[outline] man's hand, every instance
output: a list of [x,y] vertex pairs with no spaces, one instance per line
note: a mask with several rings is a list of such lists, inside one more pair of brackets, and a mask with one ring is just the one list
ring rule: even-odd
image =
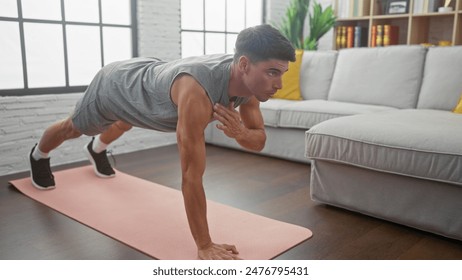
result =
[[236,138],[244,133],[245,129],[246,129],[241,120],[240,113],[234,109],[234,102],[230,102],[229,107],[224,107],[223,105],[216,103],[213,108],[214,108],[214,113],[213,115],[215,119],[222,123],[221,124],[217,124],[217,128],[223,131],[228,137],[232,138]]
[[239,253],[234,245],[221,244],[217,244],[213,243],[210,246],[204,249],[199,249],[198,253],[199,259],[204,260],[240,260],[240,258],[236,256]]
[[265,134],[263,118],[259,106],[260,102],[255,97],[251,97],[247,102],[240,105],[238,112],[234,107],[234,102],[230,102],[228,108],[218,103],[213,106],[213,118],[221,123],[216,125],[217,128],[223,131],[226,136],[235,139],[238,144],[244,148],[254,151],[260,151],[264,148],[266,140],[266,134]]

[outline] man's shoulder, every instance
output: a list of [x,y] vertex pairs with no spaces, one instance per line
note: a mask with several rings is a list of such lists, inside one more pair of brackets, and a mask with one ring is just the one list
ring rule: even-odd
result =
[[210,54],[212,55],[193,56],[180,59],[176,61],[178,64],[195,66],[200,67],[210,67],[210,65],[217,65],[228,64],[233,60],[233,56],[230,54]]

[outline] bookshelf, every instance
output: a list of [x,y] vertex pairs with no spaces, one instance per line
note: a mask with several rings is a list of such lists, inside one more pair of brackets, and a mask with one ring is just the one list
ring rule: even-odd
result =
[[[369,47],[373,47],[377,46],[376,34],[377,25],[382,28],[386,25],[394,27],[394,30],[398,29],[396,38],[391,44],[407,45],[424,44],[436,45],[440,44],[457,45],[462,45],[462,0],[452,0],[449,5],[453,10],[445,12],[438,12],[438,6],[444,6],[445,0],[405,0],[401,1],[391,0],[333,0],[333,6],[337,19],[334,32],[333,43],[334,48],[337,49],[347,47],[341,42],[349,40],[341,38],[342,32],[347,35],[349,26],[360,28],[363,36],[363,43],[355,46]],[[435,2],[436,11],[427,7]],[[342,31],[343,27],[346,31]]]

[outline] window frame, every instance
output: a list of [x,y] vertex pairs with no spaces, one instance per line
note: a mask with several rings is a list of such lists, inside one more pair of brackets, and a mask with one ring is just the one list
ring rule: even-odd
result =
[[[224,43],[225,50],[226,52],[227,45],[228,35],[238,35],[240,32],[232,31],[227,31],[227,5],[228,1],[233,1],[231,0],[225,0],[225,31],[207,30],[206,27],[206,12],[205,1],[207,0],[202,0],[202,9],[203,13],[202,14],[203,24],[202,29],[183,29],[180,23],[180,37],[183,32],[195,33],[199,33],[203,34],[203,50],[202,55],[206,55],[206,34],[223,34],[225,38]],[[266,20],[266,0],[260,0],[262,9],[261,20],[262,25]],[[247,5],[245,5],[244,26],[247,26]],[[180,17],[182,16],[182,12],[180,8]],[[180,48],[183,43],[181,42]],[[181,52],[181,58],[183,55]],[[244,1],[247,3],[247,0]]]
[[[22,0],[17,0],[18,17],[0,17],[0,21],[11,22],[17,22],[19,25],[19,31],[21,50],[22,68],[24,87],[16,89],[0,89],[0,96],[22,96],[48,94],[60,94],[84,92],[88,86],[69,86],[69,69],[66,30],[66,25],[83,26],[95,26],[99,28],[99,32],[101,57],[101,67],[104,67],[103,27],[119,27],[130,28],[131,32],[132,57],[138,57],[138,48],[137,11],[137,0],[130,0],[130,9],[131,20],[130,25],[102,23],[102,0],[98,0],[99,18],[99,22],[95,23],[72,21],[66,21],[65,16],[65,0],[60,0],[61,6],[61,20],[49,20],[24,18],[22,8]],[[26,50],[25,45],[24,23],[40,23],[57,24],[62,28],[63,36],[64,63],[65,79],[66,86],[56,87],[51,87],[29,88],[28,84]]]

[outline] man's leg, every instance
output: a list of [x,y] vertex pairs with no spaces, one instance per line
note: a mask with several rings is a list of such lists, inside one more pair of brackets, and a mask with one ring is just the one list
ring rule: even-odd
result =
[[65,141],[71,139],[76,138],[82,135],[74,126],[70,117],[58,122],[52,125],[45,130],[38,144],[32,150],[29,157],[30,161],[32,184],[39,189],[53,189],[55,185],[54,177],[51,171],[49,153],[60,145]]
[[104,144],[108,145],[117,139],[124,133],[132,128],[132,126],[126,123],[121,121],[117,121],[106,130],[106,131],[99,135],[100,137],[101,142],[106,143]]
[[115,176],[115,171],[111,166],[107,157],[106,150],[107,146],[120,137],[124,133],[132,128],[132,126],[128,124],[121,121],[118,121],[113,124],[105,131],[99,135],[93,138],[92,141],[85,146],[84,149],[90,161],[93,165],[94,169],[96,175],[103,178],[109,178]]

